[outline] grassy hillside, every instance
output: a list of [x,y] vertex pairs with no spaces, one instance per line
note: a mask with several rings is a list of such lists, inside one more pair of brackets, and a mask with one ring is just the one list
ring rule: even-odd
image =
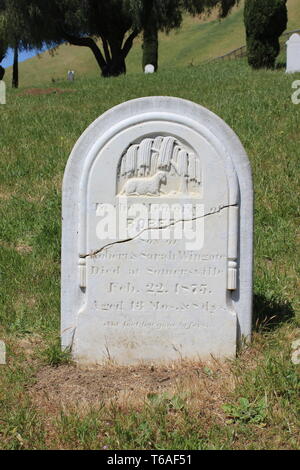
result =
[[[80,77],[73,85],[63,81],[59,86],[64,93],[33,95],[9,90],[7,106],[1,106],[0,121],[1,136],[0,185],[0,338],[6,341],[8,352],[8,366],[0,366],[0,447],[6,449],[269,449],[299,449],[299,377],[296,366],[291,361],[291,343],[300,336],[299,269],[299,142],[300,108],[291,102],[292,82],[300,76],[288,76],[282,71],[252,71],[243,60],[179,69],[175,72],[163,69],[153,76],[135,74],[110,80]],[[182,363],[170,368],[135,367],[121,370],[110,365],[96,371],[80,371],[69,363],[69,357],[61,353],[59,347],[60,301],[60,280],[61,186],[64,169],[74,143],[87,126],[105,110],[128,99],[157,94],[178,96],[198,102],[218,114],[237,132],[249,155],[253,170],[255,190],[255,272],[254,333],[252,344],[242,351],[236,360],[223,363]]]
[[[180,66],[197,65],[206,60],[226,53],[246,43],[243,21],[243,1],[239,7],[235,8],[230,16],[221,22],[213,15],[209,18],[186,18],[181,29],[168,35],[161,35],[160,48],[160,65],[162,69]],[[28,60],[20,64],[20,86],[28,86],[47,85],[52,83],[52,79],[65,79],[68,69],[76,70],[78,76],[98,76],[99,70],[92,54],[88,49],[63,44],[55,53],[53,58],[48,53],[44,53],[37,57]],[[128,58],[128,74],[141,72],[141,40],[137,39],[133,49]],[[300,15],[299,0],[288,0],[289,18],[288,30],[300,29]],[[7,73],[6,79],[7,83],[11,83],[11,68]]]

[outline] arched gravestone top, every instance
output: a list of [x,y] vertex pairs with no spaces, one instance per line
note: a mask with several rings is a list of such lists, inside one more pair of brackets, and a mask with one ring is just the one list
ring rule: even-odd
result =
[[[189,101],[170,97],[146,97],[126,102],[108,111],[97,119],[82,135],[73,149],[66,168],[63,185],[62,282],[61,326],[63,347],[71,347],[74,359],[83,364],[98,363],[110,358],[121,364],[136,363],[140,361],[159,362],[183,358],[234,357],[239,340],[251,336],[252,294],[253,190],[249,160],[237,136],[223,120],[205,108]],[[143,207],[150,226],[140,225],[142,212],[135,209]],[[155,218],[157,207],[164,210]]]
[[296,43],[300,44],[300,35],[297,33],[293,33],[290,37],[287,42],[287,44],[292,44]]

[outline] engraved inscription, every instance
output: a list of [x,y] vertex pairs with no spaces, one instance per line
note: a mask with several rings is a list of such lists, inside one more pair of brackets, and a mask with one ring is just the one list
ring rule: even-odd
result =
[[132,313],[150,316],[154,313],[163,316],[168,313],[176,313],[184,315],[194,315],[195,311],[203,323],[203,315],[212,315],[223,307],[214,300],[217,278],[226,275],[227,256],[217,253],[201,253],[182,250],[166,251],[160,241],[155,249],[152,243],[148,252],[142,248],[148,244],[141,240],[133,251],[113,250],[107,249],[91,258],[90,272],[93,278],[98,278],[106,301],[94,301],[94,307],[97,312],[108,312],[113,318],[116,313],[121,312],[126,315]]

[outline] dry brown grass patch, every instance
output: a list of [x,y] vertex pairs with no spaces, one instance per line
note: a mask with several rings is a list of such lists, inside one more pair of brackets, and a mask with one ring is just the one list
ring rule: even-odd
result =
[[[40,335],[34,334],[32,334],[24,337],[18,341],[17,341],[16,345],[18,349],[19,349],[24,353],[27,358],[30,358],[36,355],[36,354],[37,349],[42,349],[44,346],[44,342]],[[29,299],[29,303],[31,301],[35,302],[35,299]]]
[[0,200],[5,201],[10,200],[15,194],[16,193],[12,192],[0,190]]
[[32,247],[22,242],[18,243],[17,245],[7,242],[3,240],[0,240],[0,246],[4,247],[5,248],[14,250],[22,254],[27,254],[32,253],[33,249]]

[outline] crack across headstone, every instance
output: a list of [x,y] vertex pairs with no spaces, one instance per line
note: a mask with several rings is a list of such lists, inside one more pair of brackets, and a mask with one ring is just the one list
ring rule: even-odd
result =
[[212,215],[218,214],[224,210],[233,207],[238,207],[238,204],[233,204],[229,205],[225,205],[218,208],[218,210],[212,211],[202,215],[202,216],[195,217],[188,219],[182,219],[171,222],[164,226],[154,227],[148,227],[143,229],[143,230],[133,237],[126,239],[115,241],[107,244],[98,250],[93,251],[90,253],[84,255],[80,255],[80,259],[84,259],[98,255],[106,249],[118,244],[129,243],[127,242],[133,241],[139,238],[144,233],[148,231],[155,230],[164,230],[177,224],[183,222],[191,222],[208,217]]

